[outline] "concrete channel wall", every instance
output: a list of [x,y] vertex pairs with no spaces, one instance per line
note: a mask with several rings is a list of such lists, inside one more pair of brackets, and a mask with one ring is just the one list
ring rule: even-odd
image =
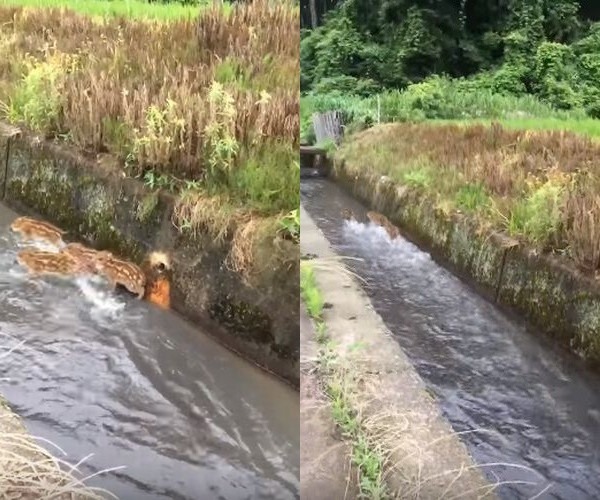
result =
[[595,367],[600,366],[600,282],[592,276],[581,274],[567,258],[541,254],[499,233],[481,233],[473,222],[463,216],[447,217],[437,211],[433,202],[384,177],[374,175],[349,173],[343,162],[335,161],[330,176],[348,191],[372,209],[385,215],[402,230],[403,234],[417,244],[431,252],[433,256],[458,275],[475,285],[484,295],[527,319],[529,324],[544,332]]
[[[299,383],[299,250],[296,244],[282,240],[276,265],[265,266],[251,285],[238,274],[228,269],[225,263],[230,247],[230,241],[218,245],[206,234],[181,233],[174,225],[172,219],[175,200],[168,194],[151,192],[140,182],[124,176],[122,169],[112,158],[85,158],[61,145],[40,139],[0,124],[0,197],[5,204],[19,212],[34,214],[58,225],[68,231],[68,239],[85,241],[97,248],[112,250],[120,256],[139,262],[148,251],[166,251],[172,260],[173,272],[171,301],[173,309],[204,328],[226,346],[297,387]],[[264,256],[273,253],[270,247],[257,252]]]

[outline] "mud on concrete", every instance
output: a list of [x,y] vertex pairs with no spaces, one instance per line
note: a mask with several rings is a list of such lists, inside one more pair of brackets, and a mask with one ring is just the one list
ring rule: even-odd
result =
[[[465,446],[442,415],[436,402],[426,389],[425,385],[381,319],[371,306],[370,301],[353,276],[348,273],[306,211],[301,208],[301,254],[316,255],[312,262],[318,286],[330,307],[324,310],[324,320],[336,354],[356,383],[348,396],[354,409],[360,413],[367,432],[376,439],[388,458],[386,477],[389,488],[397,498],[446,498],[456,496],[463,498],[495,498],[493,487],[473,461]],[[319,436],[308,436],[308,442],[302,444],[308,448]],[[303,349],[307,340],[303,335],[302,342]]]

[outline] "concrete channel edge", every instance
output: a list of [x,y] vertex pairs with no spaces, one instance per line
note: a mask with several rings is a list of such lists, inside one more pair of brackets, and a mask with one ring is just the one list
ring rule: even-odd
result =
[[[437,403],[387,327],[371,305],[370,300],[333,250],[308,213],[301,206],[301,251],[303,255],[315,256],[312,260],[316,281],[328,306],[324,313],[324,319],[337,356],[346,362],[360,379],[360,391],[353,396],[353,403],[364,419],[380,421],[382,445],[391,452],[390,462],[399,465],[389,472],[387,483],[391,490],[399,494],[398,498],[440,498],[451,493],[462,498],[495,498],[494,488],[474,462],[467,449],[446,419],[442,415]],[[303,353],[307,339],[302,337]]]

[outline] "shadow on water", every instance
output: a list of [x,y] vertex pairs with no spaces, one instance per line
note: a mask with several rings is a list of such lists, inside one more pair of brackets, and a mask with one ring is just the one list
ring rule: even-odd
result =
[[299,393],[227,351],[176,315],[162,311],[136,299],[110,293],[102,282],[91,280],[29,279],[14,261],[20,243],[7,227],[15,215],[0,205],[0,341],[5,348],[26,341],[0,364],[0,391],[23,418],[32,433],[50,440],[67,452],[71,464],[94,452],[83,472],[88,473],[125,464],[126,468],[89,482],[108,489],[123,499],[299,499]]
[[531,334],[518,322],[508,317],[449,272],[437,265],[429,256],[404,239],[390,240],[382,228],[343,220],[340,213],[343,208],[351,208],[361,221],[365,219],[366,209],[329,180],[308,180],[301,183],[302,203],[333,246],[340,255],[362,259],[349,261],[350,267],[369,282],[366,289],[376,309],[430,388],[435,392],[442,410],[456,431],[486,430],[462,435],[478,464],[506,463],[524,466],[532,470],[500,465],[485,467],[490,479],[514,483],[497,490],[502,498],[513,499],[536,498],[574,500],[600,497],[600,377],[577,366],[572,357],[549,347],[542,337]]

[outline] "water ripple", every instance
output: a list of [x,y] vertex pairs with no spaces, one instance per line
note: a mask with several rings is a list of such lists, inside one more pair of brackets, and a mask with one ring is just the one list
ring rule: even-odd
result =
[[[160,311],[141,301],[110,292],[102,279],[30,279],[16,263],[16,252],[24,245],[12,234],[0,226],[0,345],[6,350],[25,342],[0,363],[0,391],[23,417],[31,431],[61,445],[73,463],[93,451],[94,458],[84,473],[124,464],[127,468],[98,479],[92,483],[109,489],[124,499],[196,499],[201,498],[298,499],[299,483],[299,395],[222,348],[176,315]],[[1,220],[8,220],[7,211],[0,207]]]
[[484,431],[465,434],[464,439],[478,463],[504,462],[530,467],[532,471],[497,466],[486,469],[491,479],[536,481],[537,486],[515,485],[503,487],[499,492],[505,499],[526,499],[550,483],[552,487],[539,498],[547,499],[574,500],[600,497],[600,377],[580,368],[572,357],[551,347],[541,334],[530,332],[479,296],[449,272],[435,264],[430,256],[402,237],[392,242],[380,227],[341,220],[340,211],[347,207],[364,218],[366,209],[327,180],[309,180],[301,184],[302,199],[307,210],[339,253],[363,261],[350,261],[354,271],[369,282],[367,291],[374,305],[427,384],[438,397],[442,410],[457,431]]

